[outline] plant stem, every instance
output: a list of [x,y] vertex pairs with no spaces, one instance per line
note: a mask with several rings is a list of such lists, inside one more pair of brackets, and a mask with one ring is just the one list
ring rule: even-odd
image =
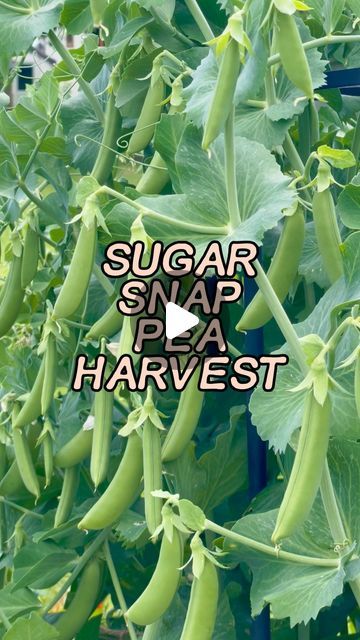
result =
[[264,553],[274,558],[299,564],[304,565],[319,566],[333,568],[339,568],[340,564],[338,559],[311,557],[284,551],[273,547],[264,543],[259,542],[218,525],[212,521],[205,519],[205,528],[217,534],[230,539],[237,543]]
[[[108,541],[107,539],[104,544],[104,549],[105,557],[115,592],[123,615],[128,609],[121,586],[120,582],[118,578],[111,554]],[[124,618],[129,634],[130,640],[137,640],[137,635],[133,623],[124,616]]]
[[136,200],[132,200],[123,194],[114,190],[106,186],[102,186],[96,193],[105,193],[127,204],[137,210],[140,214],[160,221],[170,225],[171,226],[201,234],[214,236],[214,232],[222,235],[227,235],[229,231],[228,227],[226,226],[217,227],[204,225],[199,225],[168,217],[145,207]]
[[225,172],[226,188],[228,208],[231,227],[234,229],[240,224],[241,218],[239,209],[237,189],[236,170],[236,155],[235,148],[234,125],[234,120],[235,110],[233,106],[225,124]]
[[35,146],[31,153],[24,169],[21,176],[21,181],[25,181],[26,178],[37,155],[43,142],[47,135],[49,130],[53,124],[54,119],[59,111],[61,104],[59,101],[56,106],[53,110],[49,116],[49,121],[44,128],[40,136],[37,141]]
[[3,496],[0,496],[0,502],[12,508],[17,510],[30,517],[31,517],[42,520],[43,519],[43,515],[25,508],[10,500],[9,500]]
[[[303,43],[304,49],[307,50],[318,47],[330,45],[330,44],[353,43],[360,42],[360,35],[328,35],[323,37],[308,41]],[[268,58],[267,64],[271,66],[272,65],[277,64],[281,62],[279,54],[274,54]]]
[[287,315],[261,265],[258,260],[254,261],[254,266],[257,272],[255,280],[269,307],[292,352],[298,363],[303,374],[306,375],[308,371],[308,366],[298,337]]
[[79,322],[70,320],[66,318],[64,321],[66,324],[72,327],[86,331],[88,331],[91,329],[91,325],[89,325]]
[[98,548],[102,545],[108,536],[111,528],[107,528],[102,530],[85,551],[71,574],[59,590],[46,606],[41,609],[41,615],[44,615],[50,611],[73,583],[83,568],[93,555]]
[[310,624],[306,625],[302,623],[298,625],[297,630],[297,636],[298,640],[310,640],[311,636],[311,631]]
[[48,34],[49,40],[68,68],[70,72],[77,80],[83,92],[89,101],[100,123],[104,125],[104,114],[98,99],[90,86],[81,75],[81,70],[74,59],[53,30],[50,30]]
[[357,117],[357,120],[354,132],[354,137],[352,143],[351,150],[355,157],[356,162],[356,166],[348,168],[347,177],[347,181],[349,184],[356,174],[360,155],[360,112]]
[[23,192],[28,198],[34,204],[41,210],[45,213],[49,215],[53,216],[53,212],[51,208],[42,200],[38,198],[35,194],[31,192],[24,181],[20,178],[18,183],[20,188]]
[[305,167],[301,159],[293,142],[289,133],[286,134],[283,144],[283,148],[286,155],[293,169],[297,171],[302,175],[303,175],[305,171]]
[[198,27],[205,39],[206,42],[214,38],[214,34],[209,25],[203,13],[196,0],[184,0],[187,7]]
[[8,630],[10,629],[12,625],[11,624],[8,618],[2,608],[0,606],[0,619],[4,627]]

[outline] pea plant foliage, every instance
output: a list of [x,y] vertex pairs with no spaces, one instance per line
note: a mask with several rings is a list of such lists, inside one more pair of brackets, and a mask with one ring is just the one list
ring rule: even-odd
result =
[[[109,637],[166,640],[232,640],[251,637],[258,624],[268,619],[272,639],[357,637],[360,627],[360,172],[360,96],[326,87],[326,71],[360,68],[359,0],[337,0],[333,2],[277,0],[0,0],[0,400],[0,636],[6,640],[89,640]],[[236,241],[258,245],[261,257],[254,259],[256,294],[250,302],[246,296],[223,309],[228,353],[233,360],[248,352],[250,339],[255,335],[263,354],[287,356],[271,392],[265,386],[261,369],[251,397],[233,384],[221,391],[200,389],[197,369],[182,391],[160,391],[150,381],[142,390],[131,390],[124,379],[112,389],[95,390],[90,376],[78,390],[71,388],[77,355],[84,354],[90,367],[105,356],[110,371],[124,354],[131,354],[135,371],[141,359],[134,349],[134,326],[131,317],[118,311],[119,294],[128,277],[108,277],[102,269],[106,249],[112,242],[143,243],[146,263],[156,242],[192,242],[198,259],[212,241],[226,254]],[[255,496],[248,490],[253,471],[247,452],[255,433],[267,446],[267,485]],[[14,96],[14,87],[38,50],[46,52],[39,79]],[[240,268],[234,278],[247,292],[250,278]],[[150,355],[164,355],[160,339],[151,345]],[[193,273],[182,279],[185,294],[194,283]],[[186,357],[190,358],[198,337],[194,329]],[[158,275],[166,291],[169,277]]]

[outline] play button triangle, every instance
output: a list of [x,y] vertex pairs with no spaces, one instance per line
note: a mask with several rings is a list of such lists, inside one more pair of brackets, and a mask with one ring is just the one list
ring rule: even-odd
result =
[[185,310],[179,306],[171,302],[166,305],[166,336],[168,339],[172,339],[180,335],[195,326],[199,323],[199,318],[193,314]]

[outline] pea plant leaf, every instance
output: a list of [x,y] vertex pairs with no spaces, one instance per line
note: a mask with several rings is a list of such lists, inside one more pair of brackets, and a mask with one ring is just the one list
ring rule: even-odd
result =
[[21,640],[25,638],[29,640],[56,640],[59,636],[59,632],[51,625],[45,621],[36,613],[32,613],[29,617],[22,617],[16,620],[12,628],[7,631],[3,637],[6,640]]
[[40,608],[41,604],[34,592],[26,588],[20,589],[15,592],[12,591],[12,586],[7,584],[0,592],[3,613],[11,620],[21,615],[26,615],[32,611]]
[[2,49],[4,54],[20,54],[26,52],[35,38],[41,36],[43,32],[47,33],[51,29],[57,26],[63,4],[63,0],[30,0],[26,4],[20,0],[14,0],[10,3],[4,3],[1,8],[0,36],[2,44]]
[[20,550],[15,559],[14,564],[15,569],[14,574],[13,590],[21,589],[25,586],[31,586],[34,588],[46,588],[55,584],[64,573],[64,567],[70,570],[76,562],[78,555],[72,551],[65,551],[52,543],[44,542],[35,544],[28,543],[24,548]]

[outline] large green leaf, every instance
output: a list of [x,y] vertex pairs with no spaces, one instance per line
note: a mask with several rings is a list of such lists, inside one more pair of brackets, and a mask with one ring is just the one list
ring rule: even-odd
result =
[[351,183],[345,186],[339,197],[337,204],[337,211],[344,225],[351,229],[360,229],[360,174],[358,174]]
[[20,615],[24,615],[38,608],[40,608],[41,604],[35,594],[29,589],[20,589],[13,593],[11,584],[9,584],[0,591],[1,608],[4,613],[10,620]]
[[26,586],[31,586],[34,588],[48,588],[57,582],[64,574],[72,569],[78,558],[77,554],[73,551],[67,550],[57,546],[54,543],[43,542],[39,543],[29,543],[20,550],[14,560],[13,591]]
[[46,33],[57,25],[63,4],[63,0],[28,0],[27,4],[20,0],[12,0],[12,3],[3,3],[0,7],[0,36],[2,52],[5,54],[19,54],[25,52],[32,44],[34,39],[44,33]]
[[4,640],[55,640],[59,637],[59,633],[56,628],[45,621],[36,613],[32,613],[29,617],[23,617],[16,620],[13,626],[8,630],[4,636]]

